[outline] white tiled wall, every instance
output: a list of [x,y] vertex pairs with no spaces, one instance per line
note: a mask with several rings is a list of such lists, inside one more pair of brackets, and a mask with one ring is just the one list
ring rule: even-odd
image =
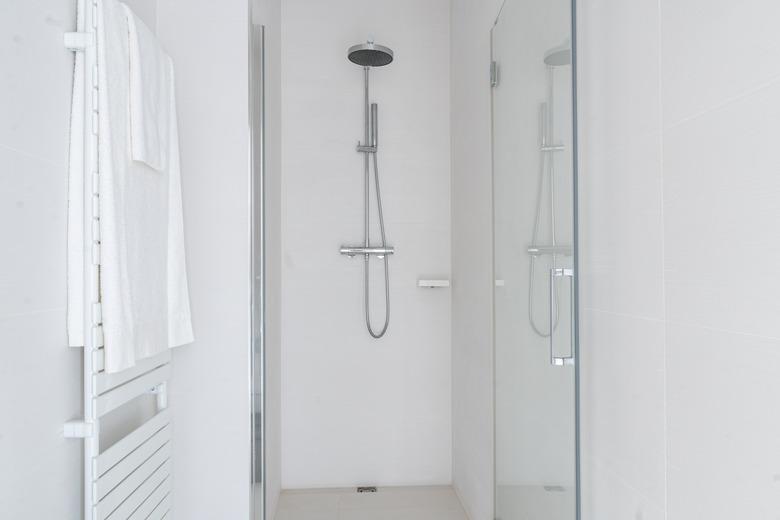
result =
[[175,63],[182,173],[182,193],[189,282],[195,343],[174,350],[173,373],[170,398],[174,419],[174,508],[177,517],[190,520],[248,518],[250,505],[250,395],[248,371],[249,325],[249,257],[248,70],[248,2],[244,0],[223,0],[217,3],[207,0],[166,0],[158,3],[158,36]]
[[4,518],[77,518],[81,513],[81,443],[63,438],[62,423],[81,414],[81,350],[67,348],[65,322],[66,227],[68,136],[73,57],[62,45],[62,33],[75,28],[75,3],[68,0],[25,1],[11,0],[0,3],[0,199],[0,418],[0,515]]
[[[287,0],[282,4],[283,116],[282,245],[282,382],[283,488],[379,485],[449,484],[451,479],[451,434],[450,291],[418,289],[418,277],[450,277],[449,1],[329,1]],[[380,177],[388,240],[398,251],[390,260],[391,323],[386,337],[372,340],[365,329],[363,298],[363,260],[338,255],[340,245],[360,242],[363,237],[363,159],[354,149],[362,133],[363,71],[346,59],[347,48],[371,36],[396,51],[393,64],[371,71],[371,99],[379,103]],[[372,307],[375,328],[382,318],[384,284],[379,263],[373,259]],[[373,237],[376,242],[376,215],[372,214]]]
[[779,280],[773,268],[780,260],[776,226],[780,216],[780,156],[776,153],[780,130],[780,35],[776,30],[780,4],[763,0],[739,2],[692,0],[580,1],[581,129],[582,336],[584,519],[775,519],[780,513],[780,422],[777,401],[780,390]]

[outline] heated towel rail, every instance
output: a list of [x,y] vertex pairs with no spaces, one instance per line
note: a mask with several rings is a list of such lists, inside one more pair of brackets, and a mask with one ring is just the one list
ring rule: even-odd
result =
[[[117,373],[107,373],[104,369],[104,348],[100,294],[100,229],[98,147],[99,130],[98,119],[98,63],[96,53],[99,12],[102,0],[79,0],[79,32],[65,34],[65,47],[83,55],[84,63],[84,216],[84,351],[83,355],[84,393],[84,418],[64,424],[64,436],[84,439],[84,520],[156,520],[172,518],[172,457],[171,416],[167,401],[167,387],[170,374],[170,351],[139,361],[133,368]],[[106,449],[100,446],[100,424],[103,417],[138,397],[151,393],[156,394],[156,412],[153,417]]]

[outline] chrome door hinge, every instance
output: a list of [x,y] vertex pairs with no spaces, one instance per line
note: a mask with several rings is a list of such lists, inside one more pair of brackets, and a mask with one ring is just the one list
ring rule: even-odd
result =
[[491,87],[496,87],[498,84],[498,65],[496,61],[491,61],[490,70],[490,79]]

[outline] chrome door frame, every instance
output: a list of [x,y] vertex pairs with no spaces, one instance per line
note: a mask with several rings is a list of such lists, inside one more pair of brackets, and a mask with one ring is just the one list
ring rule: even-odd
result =
[[[265,234],[264,230],[266,153],[265,101],[266,85],[265,27],[252,22],[252,6],[249,2],[249,58],[248,69],[249,115],[248,120],[250,145],[249,151],[250,269],[250,340],[249,344],[250,440],[251,452],[249,484],[250,488],[250,520],[265,520],[266,499],[265,442],[266,435],[265,420],[265,260]],[[259,500],[261,505],[258,511],[256,506]],[[257,487],[258,479],[261,485]]]

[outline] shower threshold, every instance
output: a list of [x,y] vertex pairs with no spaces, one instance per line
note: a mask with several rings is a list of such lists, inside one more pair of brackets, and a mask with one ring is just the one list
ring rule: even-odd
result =
[[467,517],[453,489],[449,486],[381,487],[371,493],[357,493],[355,488],[314,489],[310,490],[287,490],[282,492],[275,520],[388,520],[467,520]]

